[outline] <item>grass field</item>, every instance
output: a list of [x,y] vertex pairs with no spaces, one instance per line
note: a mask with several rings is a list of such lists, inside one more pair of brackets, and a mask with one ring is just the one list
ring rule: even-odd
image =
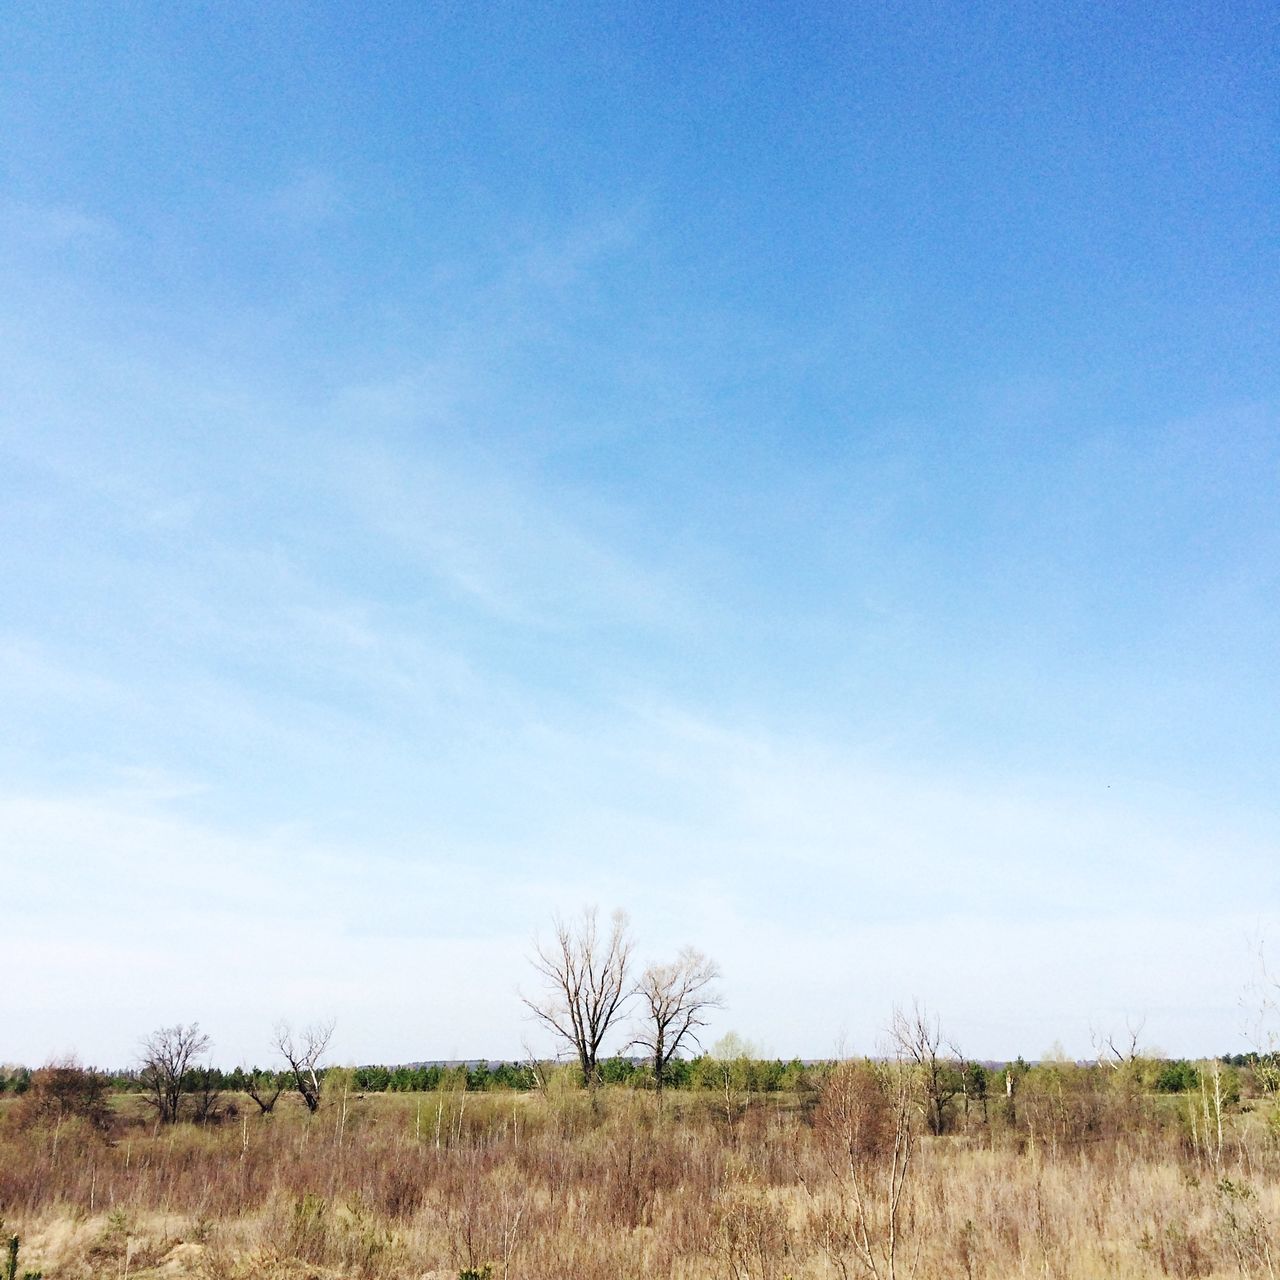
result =
[[0,1217],[20,1241],[19,1269],[57,1278],[146,1277],[425,1277],[492,1276],[510,1280],[649,1278],[772,1280],[807,1277],[1038,1278],[1275,1276],[1280,1262],[1280,1151],[1267,1100],[1247,1098],[1221,1113],[1207,1092],[1157,1098],[1102,1071],[1063,1066],[1055,1077],[1029,1078],[1020,1095],[952,1116],[951,1133],[927,1134],[911,1074],[880,1063],[839,1067],[809,1094],[746,1096],[611,1089],[535,1094],[460,1092],[332,1097],[314,1117],[287,1100],[266,1118],[240,1098],[219,1124],[155,1126],[137,1096],[113,1099],[114,1115],[105,1131],[75,1117],[20,1125],[12,1100],[0,1106]]

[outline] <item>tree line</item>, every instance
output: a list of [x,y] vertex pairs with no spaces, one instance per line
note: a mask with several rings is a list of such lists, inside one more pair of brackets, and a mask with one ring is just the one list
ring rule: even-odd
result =
[[[350,1087],[358,1093],[412,1093],[445,1090],[472,1092],[532,1092],[543,1086],[546,1067],[524,1061],[410,1065],[371,1064],[348,1068]],[[666,1076],[667,1088],[691,1090],[721,1090],[727,1070],[736,1086],[753,1094],[802,1092],[816,1087],[830,1062],[758,1058],[748,1054],[726,1058],[716,1052],[673,1062]],[[268,1082],[288,1091],[291,1078],[286,1071],[240,1066],[230,1069],[204,1065],[193,1070],[183,1082],[182,1094],[194,1095],[211,1086],[220,1094],[248,1094],[250,1087]],[[1150,1092],[1173,1094],[1197,1090],[1204,1069],[1187,1059],[1144,1059],[1136,1073],[1139,1083]],[[968,1081],[961,1081],[958,1067],[954,1097],[966,1094],[975,1101],[1003,1089],[1006,1073],[1020,1078],[1036,1068],[1020,1057],[1010,1064],[965,1063]],[[654,1087],[649,1063],[633,1057],[612,1056],[599,1062],[601,1084],[645,1089]],[[108,1093],[141,1094],[147,1087],[138,1068],[103,1070],[79,1068],[99,1077]],[[1280,1060],[1254,1052],[1221,1055],[1216,1061],[1223,1066],[1253,1074],[1280,1069]],[[30,1090],[35,1073],[49,1068],[0,1067],[0,1095],[22,1096]],[[332,1069],[325,1067],[318,1072],[321,1086]]]

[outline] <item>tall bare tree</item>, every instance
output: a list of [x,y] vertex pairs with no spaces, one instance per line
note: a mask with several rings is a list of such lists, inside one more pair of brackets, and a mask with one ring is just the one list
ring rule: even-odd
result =
[[664,964],[652,964],[644,971],[637,988],[644,1010],[645,1027],[632,1043],[646,1050],[652,1061],[656,1088],[662,1090],[669,1062],[688,1044],[698,1045],[697,1031],[706,1025],[708,1011],[723,1007],[723,1000],[714,985],[721,975],[716,963],[695,948],[685,946],[674,961]]
[[332,1019],[327,1022],[310,1024],[295,1035],[288,1022],[277,1023],[272,1044],[286,1061],[296,1089],[310,1113],[316,1113],[320,1104],[320,1079],[321,1061],[328,1048],[336,1024]]
[[161,1123],[174,1123],[178,1118],[181,1097],[197,1058],[207,1051],[211,1044],[210,1038],[199,1030],[198,1022],[188,1026],[180,1024],[156,1030],[142,1042],[140,1077],[145,1089],[147,1102],[156,1108]]
[[554,939],[549,943],[536,942],[531,962],[543,981],[547,992],[542,1000],[523,999],[533,1014],[575,1053],[586,1086],[598,1084],[600,1046],[633,991],[628,974],[633,946],[625,913],[614,911],[607,937],[602,937],[597,927],[597,909],[586,907],[575,921],[554,918]]

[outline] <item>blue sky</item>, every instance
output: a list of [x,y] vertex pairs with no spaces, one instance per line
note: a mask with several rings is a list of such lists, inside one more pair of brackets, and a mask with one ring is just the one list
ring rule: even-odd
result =
[[336,1016],[335,1053],[349,1061],[516,1054],[539,1034],[520,1014],[531,937],[559,910],[627,908],[646,959],[693,942],[720,960],[729,1007],[716,1022],[781,1055],[875,1050],[894,1002],[926,1001],[971,1054],[1089,1053],[1091,1037],[1145,1018],[1145,1039],[1175,1054],[1243,1048],[1252,940],[1277,936],[1280,520],[1277,27],[1271,6],[729,6],[69,5],[11,7],[0,43],[0,845],[9,949],[24,965],[0,995],[0,1058],[37,1061],[60,1051],[123,1064],[153,1026],[199,1018],[223,1062],[263,1059],[272,1022]]

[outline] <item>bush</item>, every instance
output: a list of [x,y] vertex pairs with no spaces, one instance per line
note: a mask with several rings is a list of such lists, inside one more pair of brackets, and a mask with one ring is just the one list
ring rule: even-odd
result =
[[107,1099],[109,1084],[107,1076],[94,1070],[81,1067],[75,1059],[69,1058],[49,1064],[32,1073],[29,1087],[23,1094],[16,1110],[17,1122],[21,1128],[44,1123],[56,1124],[73,1118],[81,1119],[97,1130],[104,1132],[110,1128],[111,1114]]

